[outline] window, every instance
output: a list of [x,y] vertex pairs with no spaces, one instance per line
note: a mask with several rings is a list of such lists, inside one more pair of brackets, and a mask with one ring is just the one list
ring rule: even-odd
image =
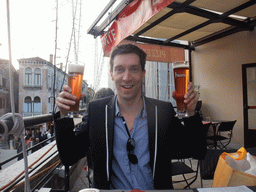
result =
[[7,105],[6,102],[7,99],[3,98],[3,108],[6,108]]
[[8,88],[6,86],[6,78],[2,78],[2,85],[4,88]]
[[51,97],[49,97],[48,100],[48,113],[51,113],[52,111],[53,98]]
[[34,72],[34,85],[37,86],[41,86],[41,69],[40,68],[36,68]]
[[6,79],[2,76],[4,75],[0,74],[0,87],[2,87],[6,88]]
[[24,110],[22,110],[26,113],[31,113],[32,111],[32,102],[31,97],[27,96],[24,101]]
[[38,96],[34,98],[33,107],[33,112],[36,113],[41,113],[42,112],[41,101],[40,96],[39,98]]
[[30,68],[26,68],[25,71],[25,86],[31,86],[32,84],[32,69]]
[[0,98],[0,109],[1,109],[5,108],[6,104],[5,103],[6,99],[4,98]]

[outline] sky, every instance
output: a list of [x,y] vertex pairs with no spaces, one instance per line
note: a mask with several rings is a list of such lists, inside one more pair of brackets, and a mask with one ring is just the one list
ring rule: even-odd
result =
[[[50,54],[55,54],[56,10],[56,1],[52,0],[9,0],[10,4],[11,47],[12,61],[15,68],[18,68],[18,64],[17,59],[35,57],[39,57],[48,61],[49,61]],[[89,86],[93,84],[94,63],[95,51],[95,38],[91,35],[87,34],[88,29],[97,17],[109,2],[108,0],[82,0],[81,22],[79,48],[79,56],[78,60],[86,63],[84,78],[88,82]],[[66,63],[66,61],[73,23],[72,10],[72,1],[75,5],[76,0],[58,0],[58,15],[57,52],[57,58],[56,63]],[[9,59],[7,16],[7,0],[0,0],[0,59]],[[103,69],[102,79],[100,87],[106,87],[108,67],[106,62]],[[100,39],[97,39],[99,50],[98,55],[98,61],[103,62],[107,60],[102,58],[101,46]],[[70,61],[74,60],[74,44],[72,40],[72,47],[69,58]],[[77,12],[76,27],[78,30],[79,22],[79,12]]]

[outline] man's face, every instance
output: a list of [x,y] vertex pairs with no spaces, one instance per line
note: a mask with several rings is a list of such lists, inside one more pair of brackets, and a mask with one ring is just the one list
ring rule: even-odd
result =
[[116,55],[113,61],[113,71],[110,71],[112,79],[115,83],[117,91],[117,95],[120,99],[131,100],[135,99],[137,97],[141,97],[141,88],[142,82],[145,76],[145,70],[142,70],[140,62],[139,56],[133,53],[129,54]]

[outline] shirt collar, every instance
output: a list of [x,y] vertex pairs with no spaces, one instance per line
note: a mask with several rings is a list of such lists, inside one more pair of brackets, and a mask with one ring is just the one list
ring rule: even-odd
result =
[[[140,117],[147,117],[147,114],[145,108],[146,110],[146,106],[145,99],[144,95],[142,95],[143,105],[143,107],[139,114]],[[115,116],[121,116],[120,109],[118,104],[118,100],[116,95],[115,102]]]

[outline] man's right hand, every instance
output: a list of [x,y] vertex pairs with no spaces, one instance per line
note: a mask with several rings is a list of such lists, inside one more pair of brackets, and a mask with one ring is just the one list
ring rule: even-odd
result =
[[[60,93],[56,100],[56,104],[60,111],[60,114],[61,118],[65,117],[68,113],[69,109],[70,111],[70,106],[75,105],[76,96],[71,93],[72,91],[72,90],[68,85],[64,85],[63,87],[63,91]],[[83,94],[82,93],[80,99],[82,99],[85,95]]]

